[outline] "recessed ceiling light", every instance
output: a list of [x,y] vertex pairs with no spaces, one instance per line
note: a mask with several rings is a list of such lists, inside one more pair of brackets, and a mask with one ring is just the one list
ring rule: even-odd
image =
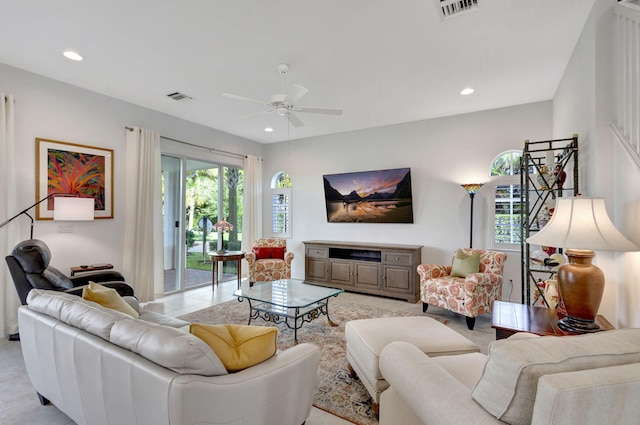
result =
[[263,131],[268,132],[273,132],[273,128],[269,127],[267,127],[263,129],[265,130]]
[[465,88],[459,93],[462,95],[469,95],[475,92],[473,88]]
[[68,50],[63,52],[64,56],[71,60],[78,61],[82,61],[83,59],[83,57],[79,54],[73,51]]

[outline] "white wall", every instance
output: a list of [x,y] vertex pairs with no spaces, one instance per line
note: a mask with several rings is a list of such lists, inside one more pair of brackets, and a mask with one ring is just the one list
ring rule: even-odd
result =
[[[609,127],[615,116],[615,23],[613,10],[616,0],[599,0],[594,5],[553,101],[553,127],[554,137],[571,132],[579,133],[580,185],[580,191],[587,196],[605,198],[609,214],[618,228],[636,242],[640,242],[640,228],[637,217],[640,210],[640,170],[617,143]],[[605,290],[599,312],[617,327],[640,327],[640,290],[637,283],[639,253],[616,254],[599,251],[594,263],[604,271],[606,280]]]
[[[35,138],[44,138],[106,148],[114,150],[114,218],[73,224],[74,234],[57,234],[58,225],[52,221],[35,221],[34,237],[45,241],[52,250],[52,264],[67,274],[71,265],[110,262],[119,270],[122,264],[124,215],[124,198],[126,160],[125,153],[125,126],[137,126],[157,131],[162,135],[196,144],[239,153],[262,156],[263,145],[157,112],[0,64],[0,91],[14,95],[16,100],[16,150],[18,207],[23,208],[35,202]],[[174,151],[191,157],[205,160],[229,162],[229,158],[220,158],[204,150],[173,144]],[[29,219],[21,216],[9,225],[21,227],[19,233],[25,240],[29,234]]]
[[[270,145],[266,148],[263,174],[265,182],[269,182],[275,173],[283,170],[291,173],[293,188],[293,208],[292,239],[288,241],[288,249],[295,253],[292,276],[296,278],[304,278],[304,241],[313,239],[423,245],[422,263],[450,263],[452,254],[456,248],[468,246],[470,198],[459,184],[489,181],[488,172],[492,159],[503,151],[523,148],[525,139],[544,140],[551,137],[551,101],[500,109],[312,138]],[[326,218],[322,175],[326,174],[403,167],[411,167],[414,210],[414,224],[328,223]],[[491,211],[489,203],[490,185],[485,185],[477,194],[474,203],[474,248],[489,247],[490,239]],[[511,300],[520,301],[520,250],[508,253],[504,292],[505,299],[511,292]],[[265,195],[265,229],[270,229],[269,200]],[[509,288],[511,279],[516,288]]]

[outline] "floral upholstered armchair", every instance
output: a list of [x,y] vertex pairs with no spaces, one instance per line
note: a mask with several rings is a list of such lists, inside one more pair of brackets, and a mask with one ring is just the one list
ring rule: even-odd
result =
[[418,266],[417,270],[420,277],[420,292],[423,305],[423,312],[426,312],[429,304],[449,310],[466,316],[468,330],[473,330],[477,316],[491,311],[493,301],[501,299],[504,267],[507,256],[503,253],[493,251],[464,248],[456,251],[452,265],[442,265],[422,264]]
[[269,281],[281,279],[289,279],[291,276],[291,263],[294,257],[293,252],[286,252],[286,240],[277,238],[262,238],[254,241],[252,247],[252,252],[246,253],[245,258],[249,266],[249,281],[251,286],[255,282]]

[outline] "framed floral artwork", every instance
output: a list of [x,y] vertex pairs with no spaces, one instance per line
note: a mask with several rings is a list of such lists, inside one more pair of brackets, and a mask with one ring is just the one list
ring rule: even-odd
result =
[[59,141],[36,138],[36,202],[53,194],[48,200],[37,205],[36,214],[36,220],[48,220],[53,219],[54,198],[56,194],[70,194],[82,197],[95,198],[95,219],[113,218],[113,150]]

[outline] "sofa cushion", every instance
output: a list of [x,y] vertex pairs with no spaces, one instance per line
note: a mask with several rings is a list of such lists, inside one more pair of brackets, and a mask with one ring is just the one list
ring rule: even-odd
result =
[[478,251],[468,254],[461,250],[458,250],[454,258],[452,266],[451,277],[466,277],[470,274],[479,272],[480,264],[480,256]]
[[115,322],[119,320],[130,316],[115,310],[105,308],[96,303],[85,300],[78,296],[57,291],[50,290],[32,289],[27,296],[27,303],[30,309],[47,315],[55,318],[65,323],[83,330],[107,340],[109,340],[111,330]]
[[220,325],[190,324],[190,332],[204,341],[213,349],[229,372],[236,372],[258,364],[275,355],[277,348],[277,328],[272,327],[226,324]]
[[160,325],[167,326],[175,328],[185,328],[184,331],[188,331],[189,322],[161,313],[149,310],[144,310],[139,312],[139,319],[142,320]]
[[95,302],[106,308],[116,310],[135,318],[139,318],[138,312],[121,297],[115,289],[103,286],[91,281],[90,281],[88,286],[83,287],[82,294],[82,298],[86,300]]
[[487,360],[487,355],[479,353],[468,353],[464,354],[432,357],[433,362],[437,364],[450,374],[471,391],[479,379]]
[[637,398],[640,393],[640,364],[633,363],[624,365],[554,374],[542,376],[539,380],[532,420],[532,425],[616,424],[639,424],[640,410],[640,405]]
[[135,319],[129,317],[116,322],[112,327],[110,342],[121,347],[136,353],[162,366],[181,374],[191,374],[207,376],[227,375],[225,367],[210,347],[197,337],[177,329]]
[[27,276],[29,281],[32,283],[39,282],[35,284],[37,284],[43,281],[47,282],[53,286],[57,288],[64,289],[69,289],[73,288],[73,284],[71,280],[66,276],[58,270],[51,266],[42,272],[42,277],[45,279],[39,279],[38,274],[28,274]]
[[544,375],[605,367],[640,362],[640,329],[622,329],[577,336],[556,337],[552,336],[525,339],[493,341],[489,346],[489,358],[482,374],[472,393],[472,397],[490,413],[501,420],[514,425],[530,423],[537,390],[538,379]]

